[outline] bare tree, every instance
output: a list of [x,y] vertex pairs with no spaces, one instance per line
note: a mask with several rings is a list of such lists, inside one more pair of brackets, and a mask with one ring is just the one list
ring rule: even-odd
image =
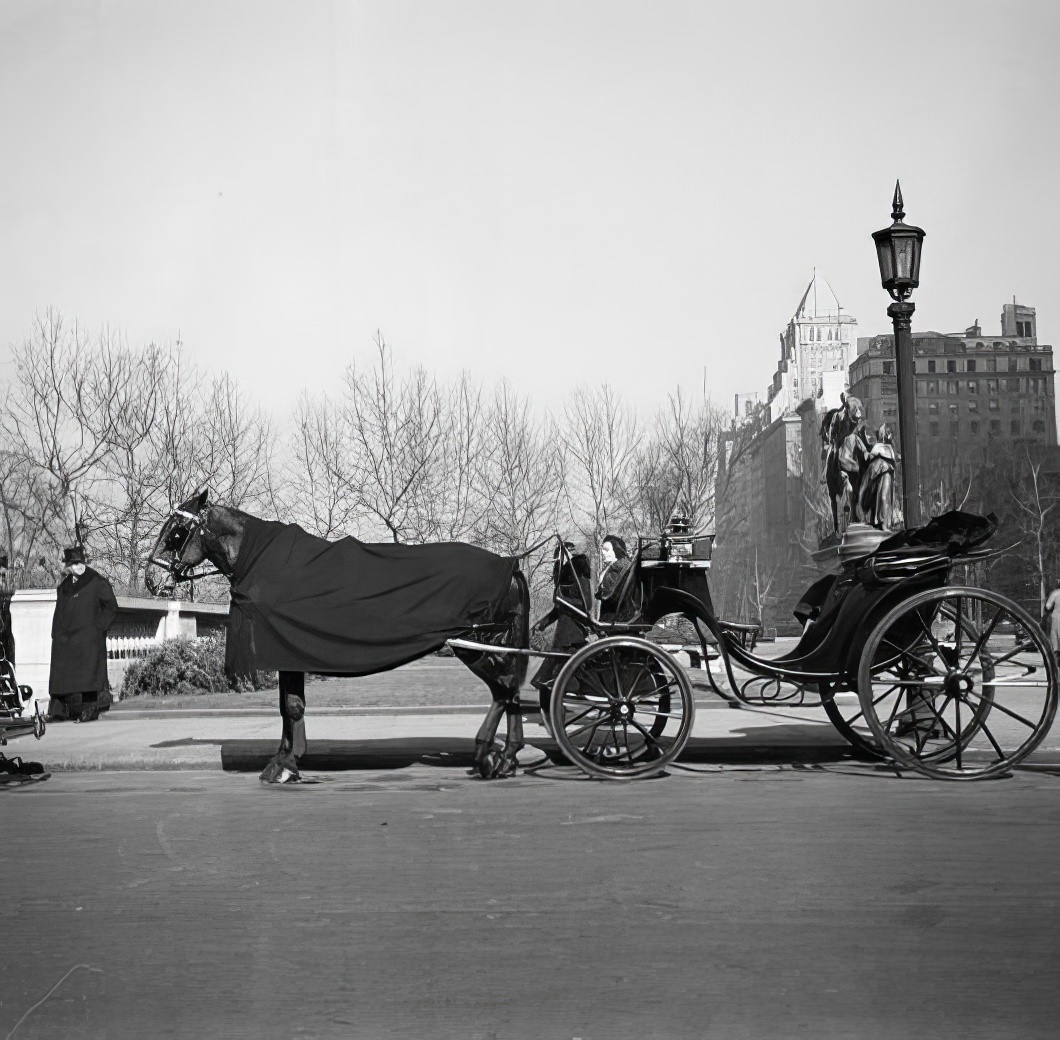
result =
[[524,563],[524,570],[533,584],[544,562],[551,562],[551,536],[557,532],[564,490],[562,447],[551,419],[539,422],[533,418],[528,399],[519,396],[507,381],[502,381],[495,391],[486,415],[485,438],[492,446],[491,452],[482,459],[478,470],[479,482],[488,493],[488,507],[483,516],[479,541],[500,553],[518,555],[540,546]]
[[423,540],[462,540],[473,537],[483,528],[490,502],[489,487],[479,477],[489,465],[496,450],[496,442],[489,432],[481,388],[472,382],[467,373],[463,373],[455,386],[440,391],[441,408],[440,421],[441,449],[422,479],[421,496],[424,511]]
[[1037,587],[1039,614],[1043,613],[1046,599],[1051,589],[1051,579],[1055,580],[1058,526],[1060,498],[1060,474],[1045,467],[1046,456],[1033,454],[1026,444],[1019,444],[1009,454],[1008,464],[1002,470],[1007,476],[1011,526],[1020,536],[1020,543],[1015,551]]
[[348,457],[350,446],[343,426],[339,407],[326,395],[316,400],[303,393],[296,408],[283,467],[284,479],[277,493],[282,512],[318,536],[328,538],[357,529],[357,510],[355,499],[345,475],[349,469]]
[[443,400],[434,379],[419,367],[400,380],[394,370],[392,355],[380,333],[376,333],[376,365],[367,369],[353,365],[347,370],[342,415],[350,440],[350,470],[344,477],[359,509],[394,542],[426,540],[434,524],[434,505],[430,500],[430,475],[445,450],[446,432]]
[[595,545],[609,532],[629,532],[635,525],[632,489],[635,477],[635,466],[640,427],[635,411],[619,399],[611,386],[605,384],[595,390],[576,388],[565,406],[560,435],[567,459],[567,506],[572,522],[589,542]]
[[68,333],[61,315],[50,310],[36,318],[32,336],[13,350],[16,378],[5,399],[0,421],[8,448],[16,457],[46,474],[56,501],[52,512],[61,528],[52,533],[59,541],[76,537],[81,522],[90,515],[92,485],[99,479],[98,466],[111,450],[116,395],[120,390],[120,375],[99,370],[91,343],[77,325]]
[[679,386],[668,398],[667,405],[655,413],[650,436],[637,452],[636,477],[632,491],[638,533],[659,531],[674,512],[682,511],[693,515],[698,530],[714,530],[715,488],[718,472],[719,439],[727,424],[723,413],[706,399],[696,404]]
[[15,379],[5,396],[0,423],[3,458],[3,498],[10,542],[16,518],[19,526],[19,552],[27,561],[35,558],[37,547],[52,549],[75,538],[85,542],[94,558],[102,561],[118,586],[137,592],[142,584],[143,561],[163,516],[195,487],[208,483],[234,505],[263,501],[270,488],[271,438],[268,421],[259,409],[248,407],[231,378],[225,375],[208,383],[177,353],[154,345],[134,350],[106,327],[93,342],[76,325],[68,332],[60,315],[51,311],[38,318],[32,335],[15,352]]

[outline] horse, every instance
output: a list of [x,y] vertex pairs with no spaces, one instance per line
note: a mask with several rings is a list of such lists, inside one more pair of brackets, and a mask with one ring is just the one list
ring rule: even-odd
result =
[[853,513],[848,519],[858,519],[859,497],[862,469],[860,448],[868,451],[867,443],[863,444],[864,409],[860,399],[842,394],[841,406],[827,411],[820,427],[821,455],[832,512],[835,533],[840,534],[840,502],[845,500],[844,512]]
[[839,504],[844,495],[847,484],[839,464],[839,450],[848,432],[848,415],[845,404],[846,398],[843,394],[841,406],[827,411],[822,421],[820,429],[821,451],[821,460],[832,513],[834,532],[838,535],[840,530],[839,517]]
[[[527,672],[529,640],[529,589],[517,560],[460,542],[413,546],[315,538],[296,525],[264,521],[231,506],[208,502],[208,488],[179,505],[164,523],[149,558],[144,580],[152,594],[172,594],[177,583],[219,573],[230,580],[232,595],[226,642],[226,670],[231,678],[253,675],[257,668],[279,671],[280,746],[260,775],[265,783],[299,782],[299,761],[307,751],[304,674],[366,675],[392,668],[440,649],[451,638],[464,637],[452,652],[488,686],[493,700],[476,735],[472,774],[487,779],[514,776],[518,751],[524,746],[519,693]],[[495,740],[502,716],[507,720],[504,742]],[[169,581],[157,582],[153,566],[168,572]]]

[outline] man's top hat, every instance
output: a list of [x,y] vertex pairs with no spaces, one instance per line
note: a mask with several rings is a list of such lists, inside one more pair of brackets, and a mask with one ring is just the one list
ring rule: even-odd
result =
[[83,546],[79,545],[64,548],[63,555],[63,563],[67,565],[80,563],[84,564],[86,560]]

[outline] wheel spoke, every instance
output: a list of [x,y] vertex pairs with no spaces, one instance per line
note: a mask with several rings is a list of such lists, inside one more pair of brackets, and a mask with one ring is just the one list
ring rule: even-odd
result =
[[661,746],[652,733],[637,720],[634,718],[630,722],[638,731],[644,739],[646,747],[651,748],[660,748]]
[[974,661],[978,659],[982,651],[985,647],[990,637],[993,633],[1000,620],[1002,609],[999,605],[991,621],[979,636],[969,657],[969,661],[964,671],[966,673]]
[[992,698],[987,698],[973,691],[967,691],[967,696],[977,698],[977,702],[979,706],[986,705],[990,711],[997,711],[1022,724],[1031,730],[1035,729],[1037,724],[1021,715],[1012,709]]

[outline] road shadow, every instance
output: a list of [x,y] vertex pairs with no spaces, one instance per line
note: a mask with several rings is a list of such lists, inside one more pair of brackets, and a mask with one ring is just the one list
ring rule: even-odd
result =
[[[400,738],[353,740],[310,739],[307,752],[299,761],[300,768],[307,771],[324,771],[401,769],[411,765],[420,764],[468,769],[473,764],[474,738],[435,737],[431,738]],[[243,772],[260,772],[276,753],[278,741],[274,740],[229,740],[221,742],[222,769]]]
[[[338,771],[398,769],[417,764],[467,769],[473,765],[474,737],[397,737],[382,739],[344,740],[312,739],[299,765],[306,771],[334,772]],[[854,749],[837,740],[825,740],[818,734],[815,740],[802,725],[775,725],[767,729],[754,728],[726,737],[692,737],[678,760],[690,764],[765,764],[830,763],[851,760]],[[276,740],[184,741],[180,743],[220,743],[222,769],[243,772],[260,772],[276,752]],[[528,742],[558,765],[566,762],[556,741],[546,735],[528,735]]]

